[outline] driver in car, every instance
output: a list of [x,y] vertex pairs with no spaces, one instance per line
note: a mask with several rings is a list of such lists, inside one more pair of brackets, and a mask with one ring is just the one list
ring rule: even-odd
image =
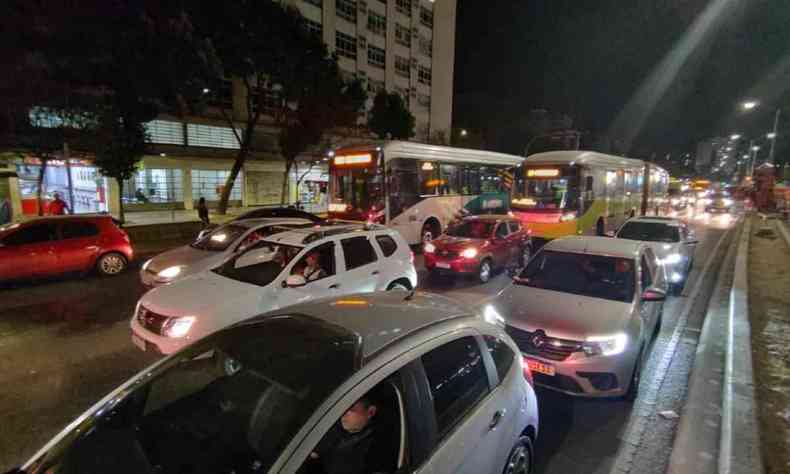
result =
[[303,270],[302,269],[302,274],[306,281],[313,281],[324,277],[327,275],[325,270],[320,266],[320,254],[317,252],[312,252],[307,255],[306,260],[306,264]]

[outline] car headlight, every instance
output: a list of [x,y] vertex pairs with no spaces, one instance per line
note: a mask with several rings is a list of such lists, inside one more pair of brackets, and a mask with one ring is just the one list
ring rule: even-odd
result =
[[165,280],[169,280],[174,278],[180,274],[182,270],[182,266],[172,266],[162,270],[157,274],[157,278]]
[[468,248],[464,250],[459,254],[464,258],[471,259],[476,257],[478,254],[478,250],[475,248]]
[[162,334],[168,337],[175,338],[181,338],[187,335],[196,318],[192,316],[181,317],[169,318],[162,327]]
[[147,269],[150,264],[152,260],[153,259],[147,259],[143,264],[141,268],[143,272],[144,271],[147,270]]
[[673,265],[681,262],[682,258],[680,254],[674,253],[667,256],[663,259],[663,263],[666,265]]
[[624,352],[627,344],[628,337],[624,332],[606,336],[588,336],[583,344],[583,350],[587,356],[597,356],[601,355],[606,356],[616,355]]
[[424,244],[424,252],[427,253],[434,253],[436,249],[435,245],[429,242]]

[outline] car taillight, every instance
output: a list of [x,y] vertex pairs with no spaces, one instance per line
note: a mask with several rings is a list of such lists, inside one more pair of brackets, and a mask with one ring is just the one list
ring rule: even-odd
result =
[[534,387],[534,381],[533,376],[526,357],[522,357],[523,373],[525,378],[530,385]]

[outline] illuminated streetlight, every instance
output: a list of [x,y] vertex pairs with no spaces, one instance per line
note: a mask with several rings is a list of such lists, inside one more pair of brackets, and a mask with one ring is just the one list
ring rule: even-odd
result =
[[758,102],[753,100],[748,100],[743,102],[742,103],[741,105],[744,110],[751,110],[758,106]]
[[753,152],[754,150],[755,152],[760,150],[760,147],[758,146],[753,146],[752,148]]
[[732,134],[730,137],[730,139],[734,141],[735,140],[737,140],[742,137],[741,136],[740,134]]
[[767,138],[772,140],[776,138],[777,134],[774,132],[769,132],[771,133],[767,133],[766,136]]
[[202,92],[204,93],[202,94],[208,94],[210,91],[211,90],[207,88],[203,88]]

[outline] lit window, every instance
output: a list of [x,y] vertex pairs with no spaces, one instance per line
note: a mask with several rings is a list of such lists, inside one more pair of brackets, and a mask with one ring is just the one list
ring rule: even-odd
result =
[[418,71],[418,81],[423,84],[427,85],[431,85],[432,74],[430,68],[422,66],[419,66]]
[[356,60],[357,56],[357,41],[355,37],[336,31],[336,50],[338,55],[341,56]]
[[386,36],[386,17],[370,11],[368,18],[368,29],[372,32],[377,35]]
[[[187,133],[188,141],[190,146],[198,146],[216,148],[239,149],[240,147],[232,128],[226,127],[214,126],[191,123],[187,125]],[[239,129],[238,134],[242,133]]]
[[[229,174],[228,170],[206,170],[192,169],[192,196],[195,201],[202,197],[209,201],[218,201]],[[230,193],[230,200],[241,200],[242,192],[242,171],[237,176]]]
[[420,12],[420,20],[423,25],[432,28],[433,26],[433,11],[421,5]]
[[380,68],[385,68],[386,55],[385,50],[371,45],[368,48],[368,63],[372,66]]
[[411,16],[411,7],[412,3],[411,0],[396,0],[396,10],[402,13],[407,16]]
[[356,0],[336,0],[336,10],[338,16],[351,22],[355,24],[357,20],[356,15],[357,9],[357,5]]
[[395,72],[399,75],[405,77],[410,77],[410,63],[408,58],[401,57],[396,55],[395,58]]
[[145,123],[148,141],[149,143],[165,144],[184,145],[184,132],[182,123],[173,121],[155,120]]
[[396,23],[395,28],[395,40],[397,43],[410,48],[411,42],[411,32],[409,28]]

